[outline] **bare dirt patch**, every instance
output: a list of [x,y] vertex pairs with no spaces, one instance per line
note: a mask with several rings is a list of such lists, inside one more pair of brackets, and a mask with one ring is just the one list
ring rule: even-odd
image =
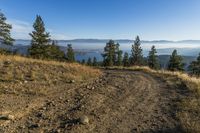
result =
[[[181,100],[189,95],[189,93],[185,87],[168,83],[165,81],[143,72],[122,70],[105,70],[103,76],[94,80],[80,83],[66,84],[59,85],[59,88],[55,87],[44,96],[42,95],[24,96],[21,94],[16,93],[10,94],[1,94],[0,103],[3,112],[9,111],[15,118],[15,120],[6,121],[0,120],[1,125],[0,130],[2,132],[18,132],[22,133],[31,132],[58,132],[89,133],[100,132],[105,133],[109,132],[113,133],[148,132],[182,132],[180,123],[176,115],[178,109],[177,105]],[[89,119],[86,124],[81,124],[79,119],[83,116]],[[10,99],[13,102],[9,102]]]

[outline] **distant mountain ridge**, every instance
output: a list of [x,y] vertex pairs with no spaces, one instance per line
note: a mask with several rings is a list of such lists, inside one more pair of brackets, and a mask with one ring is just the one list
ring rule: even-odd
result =
[[[109,41],[111,39],[74,39],[70,40],[57,40],[58,43],[105,43]],[[154,44],[159,43],[191,43],[200,44],[200,40],[182,40],[178,41],[162,40],[154,40],[150,41],[146,40],[141,40],[141,43],[156,43]],[[29,45],[30,44],[30,40],[16,39],[15,44]],[[114,38],[114,42],[115,41],[119,43],[133,43],[134,41],[135,40],[125,39],[117,39],[115,40]]]
[[[90,57],[91,58],[96,57],[98,61],[102,61],[103,57],[102,59],[101,53],[103,52],[103,49],[75,49],[76,56],[76,60],[80,61],[84,59],[85,60],[86,60]],[[193,48],[177,48],[177,49],[182,56],[183,58],[183,62],[186,64],[185,69],[187,70],[189,63],[195,60],[196,60],[196,56],[198,55],[199,51],[199,49]],[[160,64],[162,68],[167,68],[170,55],[174,49],[172,48],[167,48],[163,49],[157,49],[157,51],[159,54],[159,56],[158,56]],[[16,52],[22,55],[27,55],[28,53],[28,48],[31,46],[29,45],[18,44],[11,46],[0,44],[0,48],[5,48],[11,51]],[[60,46],[60,49],[65,52],[67,51],[67,47],[65,46]],[[148,50],[145,50],[143,51],[144,57],[147,57],[149,51]],[[127,52],[130,54],[131,51],[129,50],[130,51],[125,51],[123,52]],[[29,40],[25,41],[28,42]],[[79,39],[78,41],[80,41]]]

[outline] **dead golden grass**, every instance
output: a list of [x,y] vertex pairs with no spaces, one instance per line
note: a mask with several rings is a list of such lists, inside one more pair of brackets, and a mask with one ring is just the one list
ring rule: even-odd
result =
[[77,63],[68,63],[52,61],[47,61],[28,58],[17,56],[4,55],[0,55],[0,93],[1,109],[0,114],[4,113],[1,111],[9,111],[13,113],[16,118],[20,118],[25,115],[29,113],[34,107],[39,106],[43,103],[42,100],[50,96],[67,91],[70,89],[74,89],[81,84],[98,77],[101,75],[101,71],[87,66],[83,66]]
[[36,80],[40,81],[44,80],[57,81],[62,81],[75,80],[79,81],[88,79],[96,77],[100,75],[101,74],[100,70],[91,68],[86,66],[83,66],[77,63],[68,63],[53,61],[49,61],[33,59],[17,56],[10,56],[0,55],[0,69],[2,74],[0,76],[1,80],[7,80],[5,81],[12,80],[28,80],[32,81]]
[[170,76],[177,77],[177,78],[182,80],[187,86],[190,89],[195,92],[196,92],[197,95],[200,95],[200,78],[193,76],[186,74],[188,73],[180,72],[175,72],[164,70],[155,70],[151,69],[148,67],[136,66],[132,66],[134,67],[126,67],[128,68],[120,67],[113,67],[111,68],[118,69],[124,69],[128,70],[143,71],[149,73],[158,75],[163,77]]
[[156,76],[166,80],[166,82],[171,82],[169,83],[175,84],[179,80],[190,90],[192,94],[190,95],[193,95],[187,98],[188,99],[183,99],[178,105],[180,109],[176,114],[178,119],[180,120],[182,128],[184,129],[184,131],[192,133],[200,132],[200,78],[193,76],[191,76],[185,73],[181,72],[174,72],[163,70],[153,70],[148,67],[134,66],[132,67],[125,68],[123,67],[112,67],[112,69],[122,69],[138,71],[143,71],[147,73],[152,74]]
[[0,94],[3,93],[19,93],[33,95],[47,95],[49,90],[53,87],[55,87],[59,88],[64,85],[69,83],[73,80],[77,83],[83,82],[97,77],[101,75],[101,71],[87,66],[83,66],[77,63],[68,63],[52,61],[47,61],[28,58],[17,56],[0,55]]

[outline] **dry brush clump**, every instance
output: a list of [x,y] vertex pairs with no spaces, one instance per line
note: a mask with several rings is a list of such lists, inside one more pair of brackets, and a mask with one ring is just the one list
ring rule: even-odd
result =
[[182,84],[183,84],[188,88],[191,93],[191,96],[189,96],[181,101],[178,105],[179,109],[180,109],[177,113],[177,117],[180,121],[181,123],[181,125],[184,131],[193,133],[194,132],[200,132],[200,78],[192,76],[182,72],[174,72],[163,70],[153,70],[148,67],[134,66],[132,67],[125,68],[123,67],[111,67],[114,69],[122,69],[138,71],[143,71],[152,74],[165,80],[168,82],[175,84],[180,80]]

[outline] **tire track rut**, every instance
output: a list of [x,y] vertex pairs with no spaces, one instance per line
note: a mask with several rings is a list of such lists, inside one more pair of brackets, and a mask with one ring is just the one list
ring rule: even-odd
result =
[[[41,99],[44,103],[39,107],[30,112],[28,116],[18,121],[14,122],[3,131],[8,132],[12,131],[24,133],[28,132],[41,133],[69,133],[122,133],[129,133],[142,132],[146,133],[153,132],[181,132],[179,122],[175,115],[177,109],[176,105],[178,101],[177,98],[184,98],[182,91],[178,88],[171,87],[163,80],[150,75],[143,72],[123,70],[104,70],[104,75],[98,79],[93,81],[89,81],[80,85],[75,84],[66,88],[64,85],[59,89],[52,91],[46,99]],[[90,120],[88,125],[79,124],[78,118],[84,115],[88,116]]]
[[[175,97],[170,94],[169,87],[166,82],[147,74],[140,72],[127,71],[123,70],[122,71],[116,70],[106,70],[105,73],[103,86],[99,87],[92,92],[86,99],[83,99],[83,103],[85,108],[81,110],[81,113],[79,112],[76,114],[88,114],[91,118],[91,123],[86,128],[83,126],[79,126],[72,128],[71,132],[114,132],[112,133],[120,132],[118,133],[125,132],[176,132],[180,131],[180,127],[179,122],[174,115],[176,111],[175,102],[176,96],[180,95],[174,88]],[[94,104],[93,99],[98,97],[101,97],[101,101],[96,101]],[[93,103],[91,105],[86,103]]]

